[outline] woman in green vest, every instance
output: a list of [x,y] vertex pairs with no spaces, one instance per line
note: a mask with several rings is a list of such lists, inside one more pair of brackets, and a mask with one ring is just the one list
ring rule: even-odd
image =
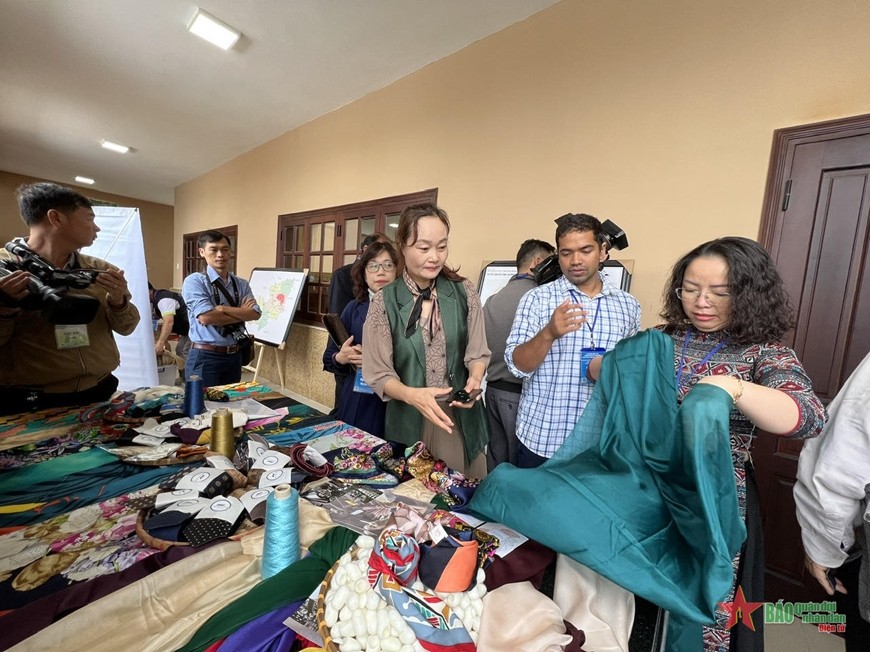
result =
[[396,238],[404,269],[401,277],[372,298],[364,329],[363,376],[366,383],[387,403],[384,438],[410,444],[422,440],[435,458],[442,459],[450,467],[471,477],[482,478],[486,475],[484,450],[489,438],[487,421],[480,395],[464,403],[450,399],[458,389],[470,393],[478,391],[491,356],[486,341],[480,300],[472,284],[446,265],[450,224],[446,212],[431,203],[407,207],[401,214]]

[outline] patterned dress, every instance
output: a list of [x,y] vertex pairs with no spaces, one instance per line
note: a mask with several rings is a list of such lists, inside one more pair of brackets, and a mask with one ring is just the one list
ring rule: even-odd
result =
[[[704,376],[725,375],[738,377],[745,381],[777,389],[786,393],[796,402],[799,410],[799,418],[793,429],[785,437],[800,439],[815,437],[819,434],[825,422],[825,409],[813,391],[810,379],[792,349],[777,343],[742,345],[730,343],[727,332],[702,333],[691,329],[669,333],[674,342],[675,368],[678,381],[678,400],[682,401],[690,389]],[[755,425],[735,407],[730,418],[730,440],[739,507],[742,518],[747,519],[747,462],[751,462],[751,451],[756,429]],[[704,652],[728,652],[732,630],[725,629],[729,614],[719,608],[717,612],[717,624],[704,627]],[[743,550],[734,558],[735,582],[725,602],[733,600],[738,578],[737,574]],[[745,586],[749,584],[747,574],[751,569],[743,568],[740,584]]]

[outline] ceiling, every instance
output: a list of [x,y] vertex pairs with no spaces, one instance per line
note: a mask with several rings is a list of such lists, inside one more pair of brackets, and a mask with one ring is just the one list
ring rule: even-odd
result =
[[[552,0],[203,0],[202,8],[240,30],[244,36],[228,53],[185,31],[197,5],[183,0],[0,0],[0,170],[73,184],[76,174],[96,179],[96,190],[172,205],[175,187],[273,138],[367,94],[556,3]],[[135,150],[122,156],[98,146],[102,138],[130,146]]]

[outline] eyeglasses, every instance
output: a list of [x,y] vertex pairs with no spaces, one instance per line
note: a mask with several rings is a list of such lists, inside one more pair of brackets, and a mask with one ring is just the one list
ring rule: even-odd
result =
[[386,272],[394,271],[395,265],[392,261],[387,261],[380,263],[373,261],[366,264],[366,271],[373,273],[377,273],[381,268]]
[[696,302],[702,294],[706,302],[712,305],[717,305],[730,300],[731,294],[727,292],[718,291],[714,292],[707,290],[703,292],[697,289],[691,289],[679,287],[675,289],[675,294],[680,299],[692,303]]

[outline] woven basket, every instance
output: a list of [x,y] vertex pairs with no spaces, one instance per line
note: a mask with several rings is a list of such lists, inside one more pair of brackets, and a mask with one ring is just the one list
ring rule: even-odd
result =
[[[329,589],[333,577],[339,566],[340,561],[336,561],[327,573],[320,586],[320,590],[318,595],[316,615],[317,625],[318,632],[323,640],[323,649],[329,652],[340,652],[338,645],[333,641],[330,630],[325,621],[325,599]],[[351,550],[351,556],[356,561],[359,548],[355,546]]]
[[165,550],[173,546],[189,546],[188,542],[178,542],[159,539],[149,534],[144,527],[144,522],[151,514],[151,509],[141,509],[138,514],[135,529],[136,533],[143,542],[150,547],[160,550]]

